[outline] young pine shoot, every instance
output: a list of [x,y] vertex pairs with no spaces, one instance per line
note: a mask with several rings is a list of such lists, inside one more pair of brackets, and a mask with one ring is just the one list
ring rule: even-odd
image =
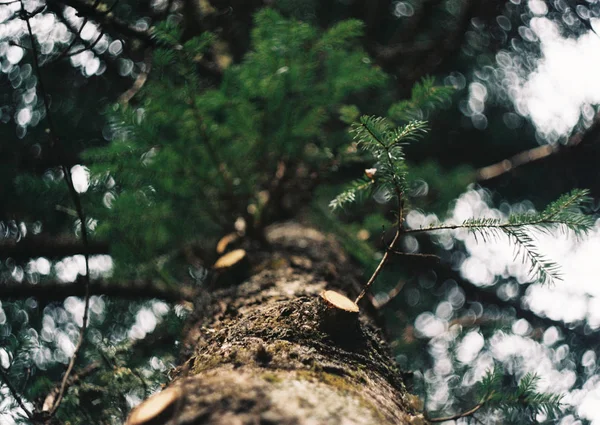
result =
[[364,177],[355,181],[344,191],[330,202],[330,207],[335,210],[355,201],[360,193],[367,192],[384,194],[386,200],[395,202],[396,215],[394,236],[375,270],[356,299],[356,304],[360,301],[375,281],[392,254],[404,255],[395,248],[403,235],[457,229],[465,229],[485,241],[504,234],[515,247],[515,257],[519,257],[529,266],[532,280],[543,283],[550,283],[561,279],[560,266],[541,253],[535,243],[533,233],[569,229],[577,236],[587,233],[592,227],[594,222],[592,217],[581,213],[581,206],[589,201],[588,190],[576,189],[558,199],[541,212],[510,215],[506,221],[494,218],[470,218],[461,223],[440,223],[421,228],[409,229],[404,228],[405,206],[407,187],[407,167],[403,149],[406,144],[420,139],[426,134],[427,126],[425,121],[412,121],[394,130],[384,118],[369,116],[362,116],[360,121],[352,126],[352,132],[359,148],[366,150],[372,155],[375,161],[374,167],[366,170]]
[[[392,254],[411,255],[400,251],[396,248],[403,235],[457,229],[466,229],[484,242],[504,234],[515,247],[515,257],[519,257],[528,265],[532,280],[543,283],[550,283],[561,278],[559,266],[541,253],[535,243],[533,233],[569,229],[577,236],[587,233],[594,224],[592,217],[581,213],[581,206],[589,200],[588,191],[577,189],[561,197],[541,212],[510,215],[506,220],[491,218],[470,218],[461,223],[439,223],[420,228],[405,228],[405,205],[407,190],[407,168],[403,148],[409,142],[417,141],[425,135],[427,126],[425,121],[412,121],[403,126],[393,129],[385,119],[371,116],[363,116],[351,129],[358,146],[371,154],[375,162],[373,168],[367,169],[364,176],[350,184],[348,188],[330,202],[330,207],[335,210],[353,202],[363,193],[383,193],[385,200],[395,202],[395,234],[375,270],[354,302],[356,305],[362,299],[375,281]],[[502,374],[493,370],[482,380],[477,404],[467,411],[443,418],[429,418],[429,422],[442,422],[470,416],[484,408],[494,408],[509,414],[518,410],[526,413],[533,419],[538,412],[552,417],[561,408],[560,396],[536,392],[538,377],[529,373],[521,379],[516,392],[501,385]]]

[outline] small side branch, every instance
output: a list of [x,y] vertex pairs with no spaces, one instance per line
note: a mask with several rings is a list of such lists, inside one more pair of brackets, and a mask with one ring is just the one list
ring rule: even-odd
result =
[[[101,363],[96,361],[91,363],[80,371],[71,375],[68,380],[65,389],[65,391],[71,386],[75,384],[86,377],[93,374],[101,367]],[[50,411],[60,393],[61,387],[57,386],[47,395],[44,401],[41,411],[46,412]]]
[[98,242],[89,242],[87,248],[78,240],[71,237],[60,236],[56,237],[46,236],[34,236],[24,238],[17,242],[13,240],[0,240],[0,258],[11,258],[18,261],[25,260],[32,258],[45,257],[50,259],[67,257],[74,255],[82,254],[87,251],[88,255],[98,255],[109,254],[110,246],[108,242],[96,241]]
[[571,136],[564,145],[556,143],[533,148],[522,151],[516,154],[511,157],[477,170],[476,177],[477,181],[486,181],[494,179],[514,170],[519,167],[547,158],[553,155],[564,153],[575,147],[589,143],[597,139],[600,132],[600,114],[596,114],[593,120],[593,124],[585,131],[578,132]]
[[[140,280],[123,283],[100,280],[91,283],[89,290],[89,295],[102,295],[124,299],[138,299],[143,298],[150,299],[155,298],[170,302],[191,301],[195,298],[196,291],[194,287],[180,285],[174,288],[160,282]],[[63,283],[54,281],[35,284],[25,283],[6,283],[0,284],[0,299],[25,299],[30,297],[46,301],[60,301],[72,296],[84,297],[86,293],[85,283],[80,279],[71,283]]]
[[462,418],[470,416],[474,414],[484,406],[485,402],[481,402],[472,408],[464,412],[449,416],[446,417],[432,418],[427,419],[432,423],[436,423],[456,420]]

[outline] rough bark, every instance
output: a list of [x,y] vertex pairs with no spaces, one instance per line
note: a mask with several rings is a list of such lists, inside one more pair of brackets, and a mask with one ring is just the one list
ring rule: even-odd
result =
[[254,253],[250,277],[239,285],[213,290],[209,299],[204,298],[194,325],[190,327],[186,344],[193,347],[193,354],[177,372],[177,376],[165,391],[147,400],[132,413],[129,424],[329,424],[380,424],[423,423],[423,416],[414,409],[414,398],[407,391],[381,332],[362,307],[360,316],[332,316],[319,295],[325,288],[355,295],[357,284],[355,270],[334,240],[313,229],[292,223],[270,227],[266,234],[271,247],[270,252]]

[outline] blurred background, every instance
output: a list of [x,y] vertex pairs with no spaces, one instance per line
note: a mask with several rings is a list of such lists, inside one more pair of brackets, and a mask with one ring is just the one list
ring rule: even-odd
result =
[[[29,423],[8,385],[14,386],[28,409],[41,404],[58,382],[77,345],[84,314],[85,256],[88,252],[91,287],[89,324],[75,369],[82,379],[66,394],[56,417],[73,423],[121,423],[131,408],[168,380],[168,371],[186,357],[185,327],[202,303],[192,294],[208,290],[217,241],[225,235],[244,236],[260,248],[264,227],[277,221],[301,217],[337,236],[368,279],[393,232],[394,213],[381,192],[334,215],[327,206],[333,197],[374,163],[354,146],[348,127],[362,114],[383,116],[397,126],[415,118],[429,121],[430,131],[423,141],[406,146],[411,191],[405,225],[414,228],[444,221],[460,222],[471,217],[508,218],[509,214],[537,211],[573,188],[589,188],[594,199],[584,213],[597,214],[600,191],[600,123],[596,105],[600,104],[600,2],[593,0],[331,0],[165,0],[141,1],[119,0],[0,0],[0,292],[0,424]],[[516,382],[528,372],[538,374],[540,391],[563,394],[563,410],[557,419],[538,414],[535,421],[562,424],[600,424],[600,380],[597,358],[600,340],[600,223],[586,237],[576,238],[571,233],[539,234],[538,250],[561,266],[563,278],[547,285],[536,283],[511,244],[502,238],[482,242],[463,230],[404,237],[400,247],[406,252],[436,254],[440,263],[396,257],[372,288],[373,302],[382,315],[397,361],[433,417],[463,410],[475,385],[491,368],[502,368],[506,380]],[[460,423],[525,423],[523,418],[495,413]],[[90,241],[82,243],[82,226]]]

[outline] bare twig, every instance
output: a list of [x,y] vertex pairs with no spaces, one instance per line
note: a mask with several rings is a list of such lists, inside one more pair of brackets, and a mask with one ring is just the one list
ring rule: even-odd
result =
[[25,413],[29,419],[33,420],[33,415],[26,407],[24,403],[15,388],[11,383],[7,374],[0,365],[0,375],[11,393],[13,397],[21,408]]
[[[90,284],[89,295],[103,295],[123,299],[138,299],[143,298],[148,299],[155,298],[170,302],[178,302],[186,300],[193,300],[196,292],[195,288],[185,285],[180,285],[173,287],[159,281],[141,280],[122,282],[99,280]],[[59,301],[71,296],[85,296],[86,292],[85,283],[82,278],[70,283],[64,283],[52,281],[33,284],[20,282],[0,284],[0,299],[23,299],[31,297],[46,301]]]
[[99,24],[104,27],[113,29],[114,31],[126,36],[133,37],[142,40],[147,43],[154,44],[154,41],[148,31],[138,29],[129,25],[128,23],[120,20],[111,13],[107,13],[100,11],[91,5],[79,0],[62,0],[63,3],[77,10],[79,15],[95,20]]
[[27,260],[31,258],[43,257],[50,258],[60,258],[75,255],[82,254],[87,251],[88,255],[96,255],[109,254],[110,246],[108,242],[97,241],[89,242],[87,247],[78,240],[71,237],[61,236],[47,236],[39,235],[25,238],[18,241],[12,240],[0,240],[0,258],[10,258],[19,261]]
[[[71,375],[67,381],[66,385],[65,390],[82,379],[96,372],[101,366],[100,362],[96,361],[91,363],[80,371]],[[60,393],[61,387],[57,386],[48,394],[44,400],[41,412],[49,412],[55,404],[56,400]]]
[[436,262],[440,262],[440,257],[434,254],[416,253],[409,253],[401,251],[399,251],[390,247],[389,249],[391,253],[401,256],[407,257],[410,258],[427,259],[432,260]]
[[520,152],[509,159],[505,159],[499,162],[482,168],[477,171],[476,175],[477,181],[485,181],[495,178],[516,168],[552,155],[560,150],[559,145],[554,144],[537,147]]
[[[81,201],[72,181],[72,177],[66,165],[62,165],[62,169],[69,192],[74,203],[79,217],[82,242],[84,246],[85,268],[85,301],[82,325],[80,329],[79,336],[73,355],[63,377],[59,393],[57,396],[54,404],[50,410],[50,415],[54,415],[59,406],[65,391],[70,374],[73,368],[80,349],[83,343],[86,329],[89,310],[89,300],[90,296],[89,291],[90,283],[89,268],[88,237],[85,217],[82,206]],[[62,152],[64,149],[61,144],[52,117],[47,94],[42,76],[40,70],[37,45],[30,22],[30,15],[25,8],[23,0],[20,0],[21,10],[20,9],[21,17],[25,20],[31,44],[33,65],[38,78],[38,85],[45,109],[50,134],[54,147]]]
[[83,47],[78,50],[65,54],[63,57],[71,57],[77,55],[86,51],[87,50],[91,50],[92,52],[94,48],[102,38],[105,34],[104,31],[100,31],[99,35],[97,37],[92,43],[87,46]]
[[374,297],[372,301],[373,306],[377,309],[380,309],[384,307],[398,295],[406,284],[406,280],[400,280],[396,286],[386,294],[385,299],[379,301]]
[[487,399],[476,405],[472,408],[464,412],[449,416],[445,417],[433,418],[429,418],[428,421],[434,423],[450,421],[456,420],[464,417],[471,416],[484,406],[485,402],[489,400],[489,396]]
[[143,71],[139,74],[131,87],[119,97],[118,102],[123,105],[127,105],[132,98],[141,90],[147,80],[152,64],[152,53],[150,49],[147,49],[145,53],[144,63],[144,67]]
[[481,168],[476,173],[476,177],[478,181],[485,181],[493,179],[512,171],[521,166],[547,158],[553,155],[563,153],[581,144],[586,138],[596,136],[600,128],[600,113],[594,117],[592,125],[584,131],[578,132],[571,136],[564,145],[556,143],[546,145],[524,150],[508,158],[491,165]]
[[[83,21],[81,26],[76,34],[74,34],[73,40],[69,44],[65,50],[59,54],[59,56],[53,61],[57,61],[65,57],[77,41],[77,40],[81,38],[81,35],[84,28],[87,24],[88,23],[88,19],[86,16],[83,20]],[[92,6],[94,9],[97,8],[98,4],[99,4],[100,0],[95,0]]]

